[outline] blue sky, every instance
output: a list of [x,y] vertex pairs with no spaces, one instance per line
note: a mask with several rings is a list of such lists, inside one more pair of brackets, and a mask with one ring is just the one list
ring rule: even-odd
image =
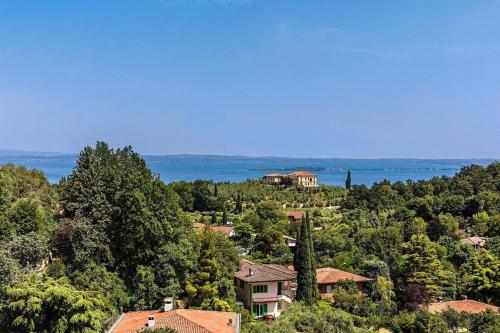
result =
[[106,0],[26,1],[0,1],[0,148],[46,151],[77,152],[85,145],[104,140],[115,146],[131,145],[143,154],[172,154],[183,153],[366,158],[395,157],[440,158],[500,157],[500,1],[381,1],[167,0]]

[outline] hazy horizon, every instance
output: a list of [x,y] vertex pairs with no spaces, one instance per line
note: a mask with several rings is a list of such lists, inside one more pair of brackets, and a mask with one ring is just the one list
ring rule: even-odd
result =
[[[326,157],[308,156],[277,156],[255,155],[227,154],[204,154],[188,153],[166,154],[143,154],[135,149],[134,150],[143,156],[154,157],[191,157],[225,157],[229,158],[233,157],[238,158],[277,159],[313,159],[318,160],[327,159],[350,160],[402,160],[445,161],[496,161],[500,159],[495,157],[475,157],[453,158],[425,158],[403,157],[375,157],[371,158],[355,157],[357,158],[349,157],[325,156]],[[47,157],[70,156],[78,156],[80,152],[68,152],[46,151],[30,151],[6,148],[0,148],[0,157]],[[124,148],[122,147],[110,147],[113,148]]]

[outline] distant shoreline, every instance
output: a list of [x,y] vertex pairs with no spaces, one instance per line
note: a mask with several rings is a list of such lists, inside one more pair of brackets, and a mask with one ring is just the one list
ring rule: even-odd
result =
[[[344,185],[347,171],[352,171],[352,184],[362,184],[370,186],[375,182],[386,180],[393,182],[410,180],[415,181],[444,176],[452,176],[464,166],[472,164],[486,165],[498,160],[491,159],[370,159],[306,158],[288,158],[252,157],[213,155],[143,155],[144,159],[153,172],[158,175],[166,183],[178,181],[193,181],[197,179],[212,180],[219,182],[240,182],[249,179],[261,179],[266,173],[279,172],[287,173],[300,170],[318,174],[318,183],[328,185]],[[42,170],[51,183],[57,183],[62,178],[70,175],[76,163],[78,155],[62,154],[64,155],[36,156],[0,156],[0,164],[12,163]]]
[[[488,157],[480,158],[476,157],[468,158],[424,158],[402,157],[388,157],[366,158],[334,157],[304,157],[282,156],[260,156],[238,155],[203,154],[202,154],[141,154],[142,156],[154,159],[155,158],[166,158],[197,159],[201,158],[214,159],[257,159],[280,160],[314,160],[337,161],[412,161],[416,162],[421,161],[449,162],[453,163],[467,161],[475,161],[489,163],[496,161],[500,161],[500,158]],[[27,158],[52,157],[78,157],[79,153],[42,152],[7,149],[0,149],[0,158],[16,158],[20,157]]]

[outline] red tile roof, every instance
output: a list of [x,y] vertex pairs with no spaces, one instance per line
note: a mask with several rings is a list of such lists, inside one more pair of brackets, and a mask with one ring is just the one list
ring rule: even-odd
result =
[[298,220],[302,219],[304,213],[301,211],[287,211],[286,214],[288,218],[292,218],[296,220]]
[[355,274],[347,272],[333,268],[320,268],[316,270],[316,275],[318,284],[334,284],[341,280],[352,280],[355,282],[367,282],[372,281],[372,279]]
[[312,177],[316,178],[317,176],[314,174],[309,173],[302,171],[297,171],[287,175],[290,177]]
[[[228,236],[234,231],[234,227],[230,226],[212,226],[210,227],[213,232],[217,232],[222,233]],[[205,228],[205,224],[201,223],[193,223],[193,228],[198,229],[203,229]]]
[[[171,328],[175,329],[177,333],[239,333],[239,314],[232,312],[224,312],[184,309],[178,309],[165,312],[160,312],[156,310],[130,312],[123,314],[108,333],[135,333],[147,327],[148,319],[149,316],[154,316],[156,323],[155,328]],[[231,326],[228,324],[230,319],[233,321]]]
[[482,237],[475,236],[466,238],[460,240],[460,243],[464,244],[473,245],[484,246],[487,239],[486,237]]
[[205,224],[203,223],[195,222],[197,223],[193,223],[193,228],[198,229],[203,229],[205,228]]
[[255,264],[247,262],[242,265],[243,266],[242,270],[234,273],[235,277],[241,280],[252,283],[260,282],[281,281],[288,281],[295,280],[297,275],[295,271],[289,269],[283,266],[272,264]]
[[275,173],[270,173],[272,174],[267,174],[262,177],[286,177],[286,175],[285,174]]
[[230,226],[215,226],[211,228],[214,232],[217,232],[222,233],[228,236],[229,236],[233,233],[234,229],[234,227]]
[[449,308],[454,310],[458,312],[465,312],[475,314],[483,312],[489,309],[495,312],[500,313],[498,307],[484,303],[472,300],[459,300],[457,301],[438,302],[429,304],[428,309],[429,313],[438,313],[445,310]]

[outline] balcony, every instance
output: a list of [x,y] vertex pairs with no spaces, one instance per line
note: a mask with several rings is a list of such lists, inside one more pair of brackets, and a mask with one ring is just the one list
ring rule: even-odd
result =
[[283,290],[281,295],[278,295],[279,299],[282,300],[283,300],[289,303],[293,303],[292,302],[295,298],[295,290]]

